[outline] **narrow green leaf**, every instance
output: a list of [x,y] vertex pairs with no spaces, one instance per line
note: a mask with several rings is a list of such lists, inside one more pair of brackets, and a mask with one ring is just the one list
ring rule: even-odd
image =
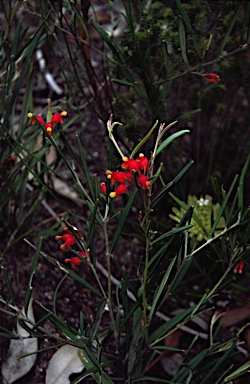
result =
[[[169,193],[169,194],[173,199],[175,201],[179,204],[179,206],[185,210],[188,210],[189,206],[184,202],[179,199],[174,195],[170,192]],[[193,216],[193,218],[203,231],[205,232],[205,229],[201,221],[197,215],[193,213],[192,218]]]
[[135,188],[130,197],[125,207],[122,212],[116,229],[114,234],[110,249],[112,253],[116,245],[121,233],[125,222],[130,212],[136,195],[138,190]]
[[39,308],[45,315],[49,314],[48,318],[49,320],[58,330],[60,332],[63,334],[81,348],[83,345],[83,340],[78,338],[79,335],[77,331],[71,327],[64,321],[61,318],[54,314],[43,306],[40,302],[36,301],[36,303],[39,307]]
[[151,343],[150,347],[151,346],[154,346],[156,344],[166,336],[168,332],[172,329],[178,324],[180,324],[180,325],[184,323],[190,319],[190,313],[192,312],[193,308],[188,308],[188,309],[184,311],[179,313],[158,328],[154,331],[153,331],[149,337],[149,343]]
[[238,194],[237,192],[238,198],[238,208],[240,212],[241,213],[243,209],[244,203],[244,186],[245,178],[249,165],[250,160],[250,156],[249,154],[242,170],[239,181]]
[[95,195],[93,186],[91,178],[89,173],[89,169],[83,152],[83,149],[79,136],[76,136],[77,144],[80,156],[82,167],[86,180],[88,186],[91,193],[92,199],[95,199]]
[[89,333],[89,339],[90,343],[92,343],[95,337],[97,332],[98,332],[99,326],[102,319],[104,310],[106,303],[106,299],[103,299],[99,305],[97,310],[96,313],[95,319],[92,325],[91,326]]
[[40,237],[38,242],[37,249],[34,255],[32,263],[30,272],[30,276],[26,293],[24,303],[24,308],[25,314],[27,314],[31,297],[33,287],[32,286],[33,278],[36,272],[38,261],[41,249],[42,243],[42,237]]
[[210,380],[213,375],[223,363],[227,360],[230,355],[232,351],[235,347],[236,346],[236,342],[234,342],[229,349],[225,352],[223,354],[219,360],[209,371],[206,375],[205,379],[200,383],[203,384],[211,383],[211,380]]
[[97,199],[93,208],[93,206],[90,207],[92,208],[91,213],[92,215],[90,221],[88,223],[88,231],[86,239],[87,244],[89,244],[93,238],[95,231],[95,222],[97,218],[96,219],[97,213],[97,211],[99,203],[99,199]]
[[191,369],[192,371],[202,363],[206,357],[209,351],[208,348],[205,348],[199,353],[190,361],[189,362],[187,367],[181,367],[177,373],[173,378],[173,382],[182,383],[184,383],[186,378],[189,376],[190,372]]
[[153,126],[143,139],[141,140],[133,150],[130,156],[130,158],[133,158],[134,156],[138,151],[146,142],[151,136],[154,131],[157,127],[158,123],[158,120],[156,120],[155,124]]
[[190,67],[187,56],[186,47],[186,35],[184,26],[181,18],[179,16],[179,38],[181,51],[184,63],[186,64],[188,68]]
[[249,372],[250,368],[250,361],[248,361],[242,365],[238,368],[232,373],[223,380],[223,383],[229,383],[233,380],[242,375]]
[[183,224],[190,221],[192,217],[193,209],[192,207],[189,207],[183,216],[177,228],[173,230],[173,232],[172,236],[168,242],[164,244],[150,260],[149,262],[150,274],[152,273],[153,275],[156,265],[160,262],[162,257],[163,257],[176,235],[177,235],[184,230],[179,231],[179,228],[183,228]]
[[201,58],[201,55],[200,50],[198,44],[196,40],[195,33],[188,16],[180,0],[175,0],[175,2],[177,6],[184,24],[185,24],[189,33],[191,37],[194,48],[199,58]]
[[219,221],[222,215],[229,198],[232,192],[238,177],[238,175],[236,175],[232,183],[228,192],[225,197],[215,220],[209,234],[208,235],[208,239],[211,238],[214,232],[215,231]]
[[172,270],[176,260],[176,257],[174,257],[170,262],[166,271],[162,279],[160,284],[157,289],[154,295],[154,296],[149,314],[148,316],[149,322],[151,322],[154,312],[159,300],[162,293],[166,287],[167,282],[170,274]]
[[86,345],[85,344],[84,349],[79,350],[79,357],[83,364],[86,369],[95,371],[94,368],[98,369],[98,371],[97,372],[92,374],[92,376],[96,381],[97,383],[108,384],[114,384],[114,383],[102,369],[102,365],[100,364],[99,363],[95,357]]
[[165,186],[162,189],[156,196],[153,200],[151,206],[151,208],[154,208],[165,195],[171,187],[175,185],[184,175],[189,169],[192,165],[193,165],[194,161],[190,161],[177,175],[174,179]]
[[11,284],[6,271],[4,266],[1,266],[1,270],[3,274],[3,277],[5,281],[9,296],[11,304],[15,306],[16,306],[13,292],[11,286]]
[[188,133],[191,131],[187,130],[184,130],[177,132],[168,137],[168,138],[161,143],[157,149],[156,154],[156,156],[160,154],[160,152],[166,148],[172,141],[186,133]]
[[117,83],[128,86],[132,86],[133,88],[134,84],[132,83],[127,81],[116,79],[111,79],[111,81]]
[[160,236],[158,238],[151,242],[151,244],[152,246],[159,242],[160,241],[166,238],[167,237],[173,236],[174,235],[178,233],[178,232],[182,232],[194,226],[190,224],[191,225],[182,226],[174,229],[168,232],[167,232]]
[[233,28],[234,28],[236,22],[239,15],[242,10],[242,3],[240,2],[237,9],[236,10],[233,16],[231,21],[230,22],[227,30],[225,34],[222,42],[220,48],[220,54],[221,56],[223,52]]

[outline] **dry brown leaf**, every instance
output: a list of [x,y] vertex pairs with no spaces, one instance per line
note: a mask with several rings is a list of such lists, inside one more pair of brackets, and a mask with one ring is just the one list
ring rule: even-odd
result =
[[233,309],[226,312],[220,319],[220,321],[223,327],[229,327],[233,325],[237,324],[242,321],[250,318],[250,305],[246,305],[246,306],[239,308]]
[[177,330],[168,336],[164,338],[164,344],[165,346],[177,348],[179,346],[179,342],[181,335],[182,337],[183,331],[179,329],[178,329]]

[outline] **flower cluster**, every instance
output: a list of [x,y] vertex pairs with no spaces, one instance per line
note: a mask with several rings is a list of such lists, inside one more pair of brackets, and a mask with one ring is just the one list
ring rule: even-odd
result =
[[[143,155],[145,154],[140,153],[138,158],[134,159],[123,157],[123,161],[121,165],[122,171],[113,171],[107,170],[106,173],[107,178],[110,180],[111,186],[115,186],[115,190],[110,193],[110,198],[118,198],[119,195],[127,193],[128,187],[134,184],[134,181],[136,181],[137,185],[144,190],[149,190],[151,186],[150,180],[147,175],[149,163],[149,160]],[[106,195],[106,185],[103,181],[101,184],[101,192]]]
[[243,273],[244,265],[245,265],[244,261],[240,261],[239,263],[235,265],[233,272],[236,274],[241,274]]
[[220,80],[220,76],[218,74],[212,73],[206,73],[202,75],[203,78],[210,83],[218,83]]
[[44,128],[48,135],[51,136],[53,135],[53,131],[54,125],[58,124],[59,122],[63,123],[63,117],[67,115],[67,113],[68,112],[64,111],[63,112],[52,115],[51,120],[51,121],[46,123],[43,118],[42,116],[33,114],[34,113],[28,113],[28,116],[31,120],[31,124],[38,124],[40,123]]
[[[72,248],[72,244],[73,246],[76,242],[76,238],[77,236],[80,240],[82,238],[81,237],[77,228],[73,227],[72,228],[75,234],[75,237],[72,233],[66,226],[62,229],[65,234],[56,236],[55,239],[58,240],[62,240],[63,242],[60,247],[61,250],[66,250],[70,251]],[[76,251],[79,256],[75,256],[71,258],[68,258],[64,259],[65,263],[70,263],[72,269],[73,268],[81,264],[83,260],[84,260],[86,264],[89,264],[90,251],[88,250],[86,256],[85,252],[81,251]]]

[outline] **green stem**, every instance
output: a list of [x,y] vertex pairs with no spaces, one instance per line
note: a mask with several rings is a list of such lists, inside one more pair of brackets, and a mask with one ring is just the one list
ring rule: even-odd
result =
[[115,322],[112,305],[112,300],[111,293],[112,295],[111,275],[111,254],[109,241],[108,236],[108,225],[107,227],[108,222],[108,218],[109,208],[107,203],[105,211],[105,214],[103,218],[103,232],[105,241],[106,255],[107,264],[108,280],[108,293],[107,302],[109,309],[110,318],[113,326],[115,341],[117,347],[118,349],[118,334],[116,328]]

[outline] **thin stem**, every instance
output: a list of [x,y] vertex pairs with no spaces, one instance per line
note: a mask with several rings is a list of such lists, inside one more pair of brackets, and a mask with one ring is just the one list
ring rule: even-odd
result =
[[180,74],[163,80],[159,80],[153,83],[153,85],[159,85],[163,84],[168,81],[172,81],[176,79],[180,78],[200,68],[209,66],[213,64],[217,63],[224,60],[229,57],[233,55],[246,50],[249,49],[250,45],[249,44],[245,44],[241,46],[233,51],[228,53],[228,54],[221,56],[220,57],[215,59],[208,62],[201,63],[191,68]]
[[111,266],[111,261],[110,263],[111,258],[111,254],[109,241],[108,236],[108,218],[109,208],[108,204],[106,204],[105,215],[103,219],[103,232],[105,241],[106,255],[107,264],[108,292],[107,302],[109,309],[110,318],[113,326],[114,331],[114,335],[117,348],[118,348],[118,336],[116,328],[115,322],[112,305],[112,295]]

